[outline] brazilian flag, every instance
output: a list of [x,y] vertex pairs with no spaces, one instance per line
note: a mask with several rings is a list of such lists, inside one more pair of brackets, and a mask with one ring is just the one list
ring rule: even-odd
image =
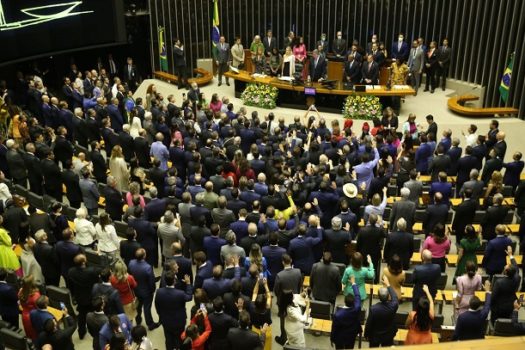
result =
[[512,74],[514,55],[514,53],[512,53],[510,57],[510,59],[506,68],[503,74],[501,82],[499,89],[501,98],[504,102],[507,102],[509,94],[511,80]]
[[165,31],[164,27],[160,26],[158,28],[158,33],[159,53],[159,58],[161,71],[168,71],[168,66],[167,53],[164,36],[164,31]]
[[212,21],[212,29],[211,38],[213,47],[212,48],[212,53],[214,58],[217,57],[217,45],[219,42],[220,36],[219,23],[220,25],[219,15],[218,4],[218,0],[213,0],[214,5]]

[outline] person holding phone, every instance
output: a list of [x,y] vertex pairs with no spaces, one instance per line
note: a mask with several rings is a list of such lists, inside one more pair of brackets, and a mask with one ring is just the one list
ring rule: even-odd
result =
[[[205,305],[201,302],[200,307],[195,316],[191,319],[190,324],[182,334],[181,338],[183,342],[181,348],[181,349],[204,350],[206,347],[206,343],[212,331],[211,325],[209,321]],[[204,330],[201,334],[199,331],[199,326],[196,324],[202,322],[204,325]]]

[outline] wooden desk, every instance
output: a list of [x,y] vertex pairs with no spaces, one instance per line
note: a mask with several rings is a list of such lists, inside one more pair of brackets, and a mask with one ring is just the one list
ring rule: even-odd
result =
[[520,225],[521,224],[509,224],[507,225],[506,225],[508,232],[512,233],[510,234],[515,234],[519,233]]
[[[407,335],[408,331],[407,329],[398,329],[398,330],[395,337],[394,338],[394,344],[399,345],[403,345]],[[437,333],[432,332],[432,340],[433,344],[435,344],[439,343],[439,334]]]
[[310,285],[310,276],[304,276],[303,285],[305,287],[309,287]]
[[[213,80],[213,73],[201,68],[197,68],[192,72],[199,77],[193,78],[188,78],[188,84],[195,82],[200,86],[206,85]],[[165,72],[159,71],[154,71],[153,74],[155,78],[166,80],[169,83],[174,83],[174,84],[178,82],[178,78],[176,75]]]
[[483,108],[464,106],[465,102],[474,101],[479,99],[479,97],[471,94],[465,95],[452,97],[448,99],[447,105],[450,110],[459,114],[464,115],[470,117],[491,116],[496,114],[501,115],[514,115],[519,113],[518,109],[510,107],[487,107]]
[[[395,89],[387,90],[383,84],[379,89],[367,90],[363,92],[356,92],[352,90],[344,89],[341,81],[338,81],[335,89],[328,89],[324,87],[319,83],[312,83],[310,86],[316,88],[316,94],[337,95],[362,95],[385,96],[406,96],[415,94],[415,90],[408,86],[402,89]],[[237,74],[230,71],[223,74],[227,77],[237,81],[248,83],[257,83],[266,84],[277,88],[281,90],[286,90],[298,92],[304,92],[304,86],[293,86],[290,82],[282,81],[275,77],[268,76],[255,78],[247,71],[242,70]]]
[[[420,181],[424,183],[430,183],[431,181],[431,175],[420,175],[419,178]],[[454,183],[456,182],[457,177],[455,176],[447,176],[447,182]]]
[[331,333],[332,325],[332,321],[330,320],[326,320],[322,319],[312,318],[312,324],[308,327],[305,328],[306,331],[313,332],[319,332],[327,335]]

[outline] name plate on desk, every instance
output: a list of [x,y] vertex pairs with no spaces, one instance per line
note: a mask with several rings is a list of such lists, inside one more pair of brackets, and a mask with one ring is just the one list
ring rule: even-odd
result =
[[406,85],[393,85],[393,87],[391,88],[401,90],[407,89],[410,89],[410,86]]
[[283,76],[282,77],[278,77],[278,80],[290,82],[294,80],[294,78],[293,77]]

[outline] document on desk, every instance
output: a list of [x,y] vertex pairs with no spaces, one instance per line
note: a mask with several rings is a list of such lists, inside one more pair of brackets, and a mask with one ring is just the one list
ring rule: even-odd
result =
[[394,85],[393,88],[394,89],[402,90],[404,89],[408,89],[411,88],[407,85]]
[[295,79],[293,77],[285,76],[281,76],[283,77],[278,77],[278,80],[291,82],[292,81]]

